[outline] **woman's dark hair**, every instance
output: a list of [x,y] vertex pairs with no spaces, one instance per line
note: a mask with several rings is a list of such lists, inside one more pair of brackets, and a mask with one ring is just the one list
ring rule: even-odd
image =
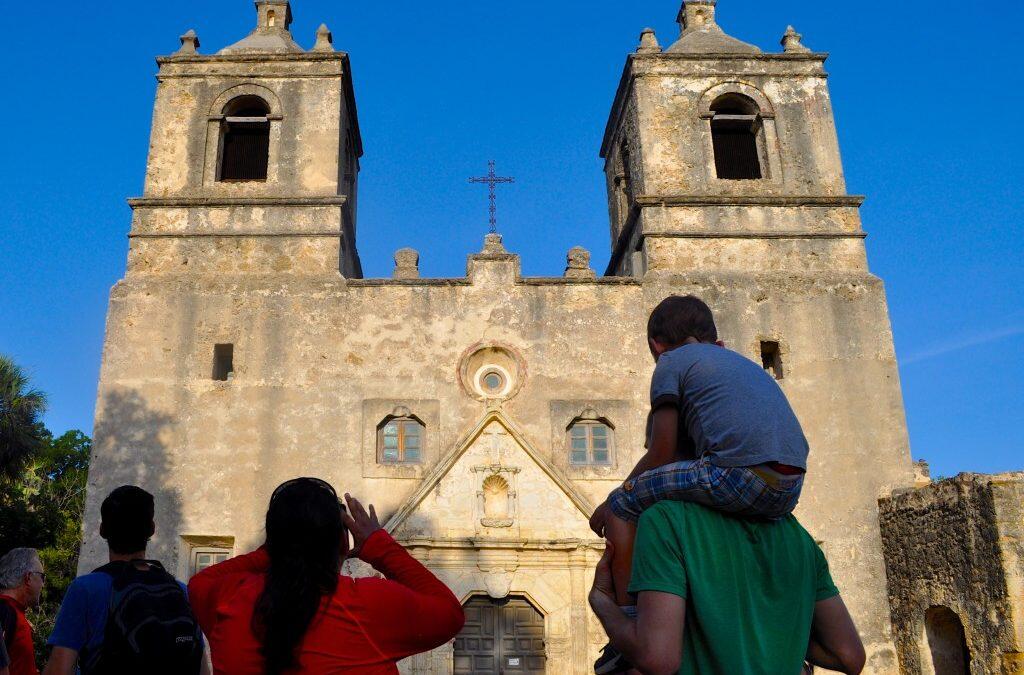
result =
[[297,651],[310,625],[323,605],[324,598],[333,595],[339,580],[342,538],[346,532],[342,519],[342,508],[335,490],[326,482],[313,478],[301,478],[284,483],[278,487],[271,499],[266,518],[266,546],[271,561],[265,587],[255,606],[252,629],[260,642],[267,675],[277,675],[297,665]]
[[651,314],[648,325],[648,337],[668,346],[679,346],[686,342],[688,338],[692,337],[703,343],[715,343],[719,338],[712,311],[705,302],[694,296],[671,296],[660,303]]

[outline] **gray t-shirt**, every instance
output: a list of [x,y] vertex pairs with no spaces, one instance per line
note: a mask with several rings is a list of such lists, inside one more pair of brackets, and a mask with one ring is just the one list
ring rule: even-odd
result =
[[664,353],[659,359],[651,383],[651,410],[667,405],[679,407],[682,424],[695,445],[697,457],[708,456],[712,463],[723,468],[751,466],[774,462],[806,470],[809,447],[798,420],[777,382],[759,366],[736,352],[711,344],[691,344]]

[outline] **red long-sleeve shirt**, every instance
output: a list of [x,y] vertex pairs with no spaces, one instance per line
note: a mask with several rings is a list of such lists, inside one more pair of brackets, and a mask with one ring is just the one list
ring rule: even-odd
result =
[[[297,673],[387,675],[397,673],[396,661],[438,647],[454,637],[461,629],[465,618],[459,601],[441,581],[411,556],[382,529],[368,538],[359,557],[385,575],[388,579],[340,577],[336,591],[310,625],[299,650]],[[200,571],[189,583],[189,598],[196,616],[210,644],[214,670],[217,675],[262,675],[264,671],[260,645],[251,628],[255,603],[263,590],[270,561],[265,548]]]

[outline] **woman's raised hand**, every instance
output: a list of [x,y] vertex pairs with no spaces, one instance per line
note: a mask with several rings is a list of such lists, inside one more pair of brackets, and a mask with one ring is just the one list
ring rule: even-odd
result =
[[353,540],[353,547],[348,557],[358,557],[366,540],[376,531],[382,529],[372,503],[368,512],[357,499],[346,493],[344,497],[347,505],[347,512],[342,514],[343,522],[352,534]]

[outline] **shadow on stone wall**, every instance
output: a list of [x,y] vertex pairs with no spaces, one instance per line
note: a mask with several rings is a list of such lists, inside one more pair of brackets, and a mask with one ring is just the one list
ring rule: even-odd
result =
[[89,481],[89,507],[92,512],[87,522],[93,529],[84,533],[85,541],[83,552],[94,551],[93,557],[105,555],[105,546],[98,534],[99,506],[110,491],[122,485],[130,484],[139,486],[154,495],[156,506],[156,533],[149,550],[150,557],[160,559],[169,571],[175,572],[183,518],[181,499],[172,477],[179,468],[170,461],[169,448],[173,440],[172,417],[153,410],[139,392],[132,390],[107,392],[103,398],[95,429],[95,443]]

